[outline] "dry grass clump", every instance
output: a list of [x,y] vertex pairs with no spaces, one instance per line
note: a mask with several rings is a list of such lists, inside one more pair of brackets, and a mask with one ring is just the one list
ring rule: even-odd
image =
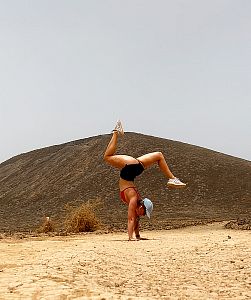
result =
[[238,219],[233,221],[228,222],[225,226],[225,228],[232,229],[250,230],[251,230],[251,218],[250,220],[246,219]]
[[92,232],[100,228],[101,224],[100,220],[99,219],[95,214],[95,210],[101,203],[102,202],[98,199],[94,200],[91,200],[87,202],[83,203],[79,206],[78,207],[74,207],[70,205],[66,205],[66,209],[67,213],[65,221],[65,228],[67,232],[77,233],[84,232]]
[[40,226],[37,230],[38,233],[45,233],[54,232],[56,230],[56,226],[54,222],[48,217],[45,217],[43,220],[42,224]]

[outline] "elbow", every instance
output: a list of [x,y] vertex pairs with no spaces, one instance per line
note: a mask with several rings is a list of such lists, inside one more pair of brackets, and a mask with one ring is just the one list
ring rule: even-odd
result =
[[135,223],[136,219],[135,217],[128,217],[128,222],[133,223]]

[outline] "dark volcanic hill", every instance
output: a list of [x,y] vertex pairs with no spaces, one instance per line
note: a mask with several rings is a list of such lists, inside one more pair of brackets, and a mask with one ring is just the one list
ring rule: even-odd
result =
[[[125,229],[127,208],[119,199],[118,185],[119,171],[106,164],[103,160],[103,154],[111,135],[101,135],[41,149],[16,156],[0,164],[0,231],[20,231],[34,229],[44,216],[50,216],[56,219],[63,215],[65,204],[72,202],[78,204],[98,197],[103,200],[103,206],[99,208],[97,213],[105,224],[111,227]],[[173,173],[189,185],[183,190],[171,190],[166,187],[166,180],[159,170],[157,165],[146,170],[136,181],[142,195],[152,199],[154,203],[154,212],[151,222],[143,221],[143,227],[160,229],[167,228],[172,223],[182,220],[204,220],[208,219],[225,220],[251,217],[251,162],[199,147],[175,141],[134,133],[127,133],[119,141],[117,153],[139,156],[148,152],[157,151],[162,151]]]

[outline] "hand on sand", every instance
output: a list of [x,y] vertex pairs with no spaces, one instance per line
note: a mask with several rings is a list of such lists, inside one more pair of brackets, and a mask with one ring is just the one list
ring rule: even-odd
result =
[[139,241],[140,240],[140,236],[139,238],[129,238],[128,241]]

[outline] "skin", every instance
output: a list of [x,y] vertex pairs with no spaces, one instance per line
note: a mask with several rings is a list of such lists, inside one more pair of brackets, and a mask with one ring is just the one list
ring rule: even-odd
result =
[[135,236],[138,241],[140,239],[139,226],[139,217],[145,215],[145,210],[142,204],[140,204],[138,200],[138,196],[134,189],[129,189],[125,191],[126,204],[127,202],[128,206],[128,232],[129,240],[133,240],[133,233],[135,233]]
[[[127,164],[132,164],[137,163],[140,161],[143,165],[145,169],[156,163],[157,163],[160,169],[163,173],[168,179],[175,177],[170,170],[168,166],[162,153],[160,152],[155,152],[146,154],[139,157],[137,159],[131,156],[125,155],[115,155],[117,145],[118,137],[118,131],[114,131],[111,139],[108,145],[104,155],[104,159],[107,163],[116,168],[121,169]],[[139,203],[138,199],[138,195],[134,189],[127,189],[125,192],[126,203],[128,204],[128,233],[129,241],[134,240],[133,235],[135,232],[136,240],[140,239],[139,228],[139,217],[145,215],[144,207]],[[128,181],[120,178],[119,183],[120,192],[129,187],[136,187],[133,181]]]

